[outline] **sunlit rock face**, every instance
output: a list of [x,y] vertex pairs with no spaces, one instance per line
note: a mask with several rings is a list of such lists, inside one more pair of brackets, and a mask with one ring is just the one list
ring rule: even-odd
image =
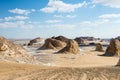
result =
[[3,37],[0,37],[0,60],[10,61],[22,63],[34,63],[35,60],[33,56],[32,58],[32,56],[28,54],[26,50],[20,46],[15,44],[12,42],[8,40]]

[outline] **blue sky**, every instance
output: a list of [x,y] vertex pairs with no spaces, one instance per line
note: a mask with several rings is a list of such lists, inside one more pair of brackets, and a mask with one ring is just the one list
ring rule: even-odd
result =
[[34,38],[39,36],[40,37],[46,38],[54,36],[62,35],[71,38],[73,38],[81,36],[91,36],[103,38],[108,38],[120,36],[120,0],[0,0],[0,36],[3,36],[7,38]]

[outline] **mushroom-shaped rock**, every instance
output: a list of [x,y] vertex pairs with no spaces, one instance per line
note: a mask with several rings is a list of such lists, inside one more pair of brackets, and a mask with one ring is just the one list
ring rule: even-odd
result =
[[87,40],[88,39],[77,38],[73,39],[79,43],[77,44],[86,44]]
[[78,44],[75,40],[68,40],[66,47],[65,47],[59,51],[57,52],[60,53],[69,53],[76,54],[80,53],[80,50]]
[[96,51],[104,51],[101,44],[99,43],[97,43],[96,46]]
[[117,39],[112,39],[110,42],[110,44],[106,50],[105,54],[102,55],[106,56],[120,56],[120,41]]
[[54,39],[50,38],[49,38],[45,40],[45,44],[39,49],[55,49],[59,50],[65,47],[66,45],[66,43],[59,40]]
[[60,41],[67,42],[68,40],[69,39],[63,36],[58,36],[56,37],[52,37],[53,39],[60,40]]
[[32,40],[30,40],[30,43],[29,41],[28,46],[31,46],[35,43],[41,42],[43,39],[39,37],[36,38]]

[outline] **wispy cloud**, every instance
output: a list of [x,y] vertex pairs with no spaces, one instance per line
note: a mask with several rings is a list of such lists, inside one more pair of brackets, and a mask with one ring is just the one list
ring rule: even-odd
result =
[[75,18],[77,16],[75,15],[68,15],[65,17],[70,18]]
[[75,18],[77,16],[75,15],[68,15],[70,14],[66,15],[62,16],[64,15],[55,15],[52,17],[59,18]]
[[120,18],[120,14],[102,14],[104,15],[100,15],[99,18],[107,19],[110,18]]
[[120,0],[93,0],[93,3],[97,4],[101,4],[105,6],[108,6],[114,8],[120,8]]
[[31,9],[31,12],[35,12],[36,10],[35,9]]
[[85,27],[97,27],[101,25],[105,24],[109,22],[109,20],[105,19],[101,19],[103,20],[90,21],[86,21],[80,22],[80,26]]
[[52,25],[52,27],[62,29],[72,29],[76,26],[75,25],[67,24],[56,24]]
[[61,15],[55,15],[52,17],[59,18],[63,18],[65,16]]
[[27,15],[31,13],[31,12],[35,12],[37,10],[34,9],[28,10],[16,8],[15,9],[9,10],[8,11],[15,14],[20,14]]
[[63,1],[59,0],[49,0],[49,1],[46,7],[45,7],[41,9],[40,10],[40,11],[48,13],[52,13],[56,11],[59,12],[65,12],[63,13],[68,12],[74,12],[75,10],[76,9],[87,5],[87,3],[85,1],[81,3],[76,4],[72,4],[64,3]]
[[24,20],[29,19],[29,17],[23,16],[13,16],[15,17],[8,16],[10,17],[6,17],[3,19],[1,19],[7,21],[14,20]]
[[61,20],[47,20],[46,23],[57,23],[61,22]]
[[12,28],[19,27],[28,29],[29,27],[29,29],[33,27],[33,25],[31,24],[29,24],[23,21],[17,21],[15,22],[0,22],[0,28]]
[[[66,30],[72,29],[76,27],[76,25],[70,24],[63,24],[57,23],[55,24],[51,24],[49,25],[45,24],[44,26],[47,28],[51,28],[52,30],[52,28],[57,29],[68,29]],[[42,27],[43,25],[39,26]]]
[[90,8],[93,8],[97,6],[93,4]]

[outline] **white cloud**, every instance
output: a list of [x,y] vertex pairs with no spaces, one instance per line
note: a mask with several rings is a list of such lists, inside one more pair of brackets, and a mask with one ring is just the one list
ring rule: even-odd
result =
[[47,28],[51,28],[50,27],[52,28],[61,29],[72,29],[76,26],[72,24],[52,24],[50,25],[46,25]]
[[63,18],[65,16],[61,15],[55,15],[52,17],[59,18]]
[[46,23],[57,23],[61,22],[61,20],[47,20]]
[[15,24],[11,22],[4,22],[0,23],[0,28],[7,28],[16,27],[16,24]]
[[31,9],[32,13],[33,12],[37,11],[35,9]]
[[98,17],[101,18],[106,19],[111,18],[120,18],[120,14],[104,14]]
[[57,10],[56,9],[56,8],[49,7],[45,7],[45,8],[40,9],[40,11],[48,13],[52,13]]
[[64,15],[55,15],[52,17],[59,18],[75,18],[77,16],[75,15],[68,15],[70,14],[66,15],[62,16]]
[[92,5],[91,8],[97,7],[96,6],[96,5]]
[[53,27],[61,29],[72,29],[76,26],[75,25],[65,24],[57,24],[53,25]]
[[28,21],[29,24],[37,24],[37,25],[41,23],[42,22],[37,21],[39,22],[35,21]]
[[75,15],[68,15],[65,17],[70,18],[75,18],[77,16]]
[[84,6],[88,4],[84,1],[83,3],[73,4],[69,4],[62,2],[64,1],[58,0],[49,0],[48,5],[45,7],[41,9],[40,10],[40,11],[48,13],[52,13],[56,11],[59,12],[74,12],[75,10],[76,9]]
[[30,17],[22,16],[13,16],[15,17],[8,16],[10,17],[6,17],[2,20],[8,21],[13,20],[25,20],[29,18]]
[[68,29],[66,30],[71,29],[73,29],[77,26],[73,24],[66,24],[57,23],[53,24],[39,24],[38,26],[41,28],[43,28],[43,25],[45,29],[46,28],[51,29],[49,28],[53,29],[51,28],[58,29]]
[[93,0],[93,4],[94,2],[95,4],[98,3],[103,4],[101,5],[108,6],[114,8],[120,8],[120,0]]
[[14,27],[15,29],[15,27],[28,28],[32,28],[34,26],[31,24],[26,23],[23,21],[18,21],[14,22],[1,22],[0,24],[0,28],[10,28]]
[[84,21],[80,23],[80,26],[85,27],[96,27],[104,24],[109,22],[109,20],[105,19],[101,19],[103,20],[90,21]]
[[[27,15],[32,12],[28,11],[30,10],[27,10],[15,8],[16,9],[9,10],[9,12],[17,14],[22,14]],[[33,11],[33,10],[32,9],[32,11]]]

